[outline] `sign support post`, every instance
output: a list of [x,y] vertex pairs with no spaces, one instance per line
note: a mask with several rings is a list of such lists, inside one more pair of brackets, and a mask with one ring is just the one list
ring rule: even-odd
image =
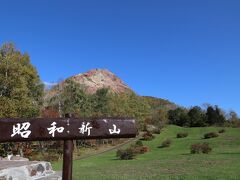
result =
[[65,140],[64,142],[63,163],[62,176],[63,180],[72,180],[72,175],[73,159],[73,148],[74,150],[73,140]]

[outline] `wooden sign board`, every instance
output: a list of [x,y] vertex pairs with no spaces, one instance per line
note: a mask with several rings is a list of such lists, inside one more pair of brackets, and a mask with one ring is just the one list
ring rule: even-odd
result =
[[134,119],[107,119],[109,118],[102,119],[84,119],[66,118],[62,118],[46,119],[48,118],[22,119],[17,118],[15,119],[0,119],[0,142],[11,142],[34,141],[61,140],[86,139],[96,139],[119,138],[132,138],[136,136],[137,130]]
[[72,180],[72,172],[73,150],[73,140],[80,139],[96,139],[119,138],[134,138],[137,134],[137,130],[134,119],[114,119],[110,118],[94,119],[87,119],[65,118],[57,118],[51,119],[45,118],[25,119],[21,119],[18,118],[14,119],[0,119],[0,142],[12,142],[35,141],[60,140],[64,140],[64,144],[63,167],[62,176],[63,180]]

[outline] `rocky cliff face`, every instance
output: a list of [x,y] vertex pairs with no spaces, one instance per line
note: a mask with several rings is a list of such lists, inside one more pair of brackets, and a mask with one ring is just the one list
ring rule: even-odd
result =
[[87,93],[91,94],[95,93],[98,89],[105,88],[109,88],[110,91],[117,94],[124,93],[133,92],[123,81],[114,74],[108,70],[104,69],[93,69],[95,70],[91,70],[85,73],[80,74],[70,77],[70,79],[72,79],[76,82],[82,85],[85,89]]

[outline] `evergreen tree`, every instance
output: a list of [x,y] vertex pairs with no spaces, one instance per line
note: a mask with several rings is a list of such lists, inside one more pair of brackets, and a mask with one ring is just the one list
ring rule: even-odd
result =
[[210,125],[222,125],[225,121],[226,123],[226,119],[221,109],[217,106],[214,107],[210,106],[207,109],[206,116],[208,125],[209,124]]
[[189,117],[186,110],[182,108],[178,107],[180,108],[178,108],[174,110],[169,110],[168,115],[169,119],[169,123],[172,124],[174,124],[180,126],[188,126],[189,124]]
[[210,105],[207,109],[206,115],[207,117],[207,121],[208,125],[212,125],[215,124],[217,117],[217,115],[214,108],[211,106]]
[[192,127],[199,127],[206,126],[206,116],[205,114],[200,107],[196,106],[192,108],[191,108],[188,113],[189,118],[190,122],[189,126],[190,125]]

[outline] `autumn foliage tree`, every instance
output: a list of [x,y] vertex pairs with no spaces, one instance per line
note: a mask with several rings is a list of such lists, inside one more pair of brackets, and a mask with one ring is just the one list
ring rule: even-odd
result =
[[42,104],[43,90],[43,85],[40,80],[39,76],[36,69],[31,64],[29,55],[25,53],[24,54],[15,48],[14,44],[10,43],[3,45],[0,49],[0,117],[34,117],[39,116],[40,108]]
[[[0,47],[0,118],[6,118],[35,117],[39,116],[41,107],[43,102],[43,93],[44,87],[40,80],[39,76],[35,67],[31,64],[29,55],[21,52],[15,48],[14,44],[8,43]],[[18,149],[20,152],[24,152],[26,143],[5,143],[0,145],[0,156],[6,156],[7,152],[14,149]],[[22,153],[19,154],[23,155]]]

